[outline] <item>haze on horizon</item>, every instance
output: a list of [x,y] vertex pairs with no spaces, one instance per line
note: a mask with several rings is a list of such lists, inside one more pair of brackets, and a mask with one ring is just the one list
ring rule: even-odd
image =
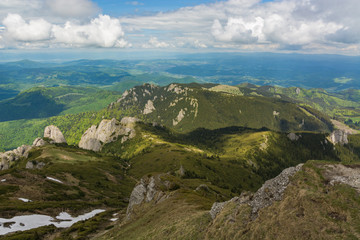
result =
[[278,0],[274,1],[248,0],[229,0],[225,1],[205,0],[176,0],[172,1],[160,0],[151,1],[145,0],[133,1],[99,0],[3,0],[0,3],[0,51],[4,56],[20,54],[26,52],[59,54],[66,52],[74,52],[80,55],[92,52],[98,54],[105,53],[127,54],[132,51],[159,52],[263,52],[325,54],[360,55],[360,24],[360,0]]

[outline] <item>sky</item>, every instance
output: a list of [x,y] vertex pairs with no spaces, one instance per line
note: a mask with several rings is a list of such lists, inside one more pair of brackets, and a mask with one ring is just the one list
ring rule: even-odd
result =
[[126,0],[0,0],[0,52],[32,50],[40,51],[81,49],[83,51],[104,49],[117,51],[144,50],[184,52],[219,52],[223,51],[246,52],[288,52],[360,55],[360,0],[197,0],[140,0],[136,1]]

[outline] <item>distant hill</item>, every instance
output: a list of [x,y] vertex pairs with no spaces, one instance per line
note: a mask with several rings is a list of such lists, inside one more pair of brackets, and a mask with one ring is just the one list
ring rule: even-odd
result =
[[94,88],[64,87],[45,88],[37,87],[26,91],[22,92],[14,98],[0,101],[0,121],[6,121],[22,119],[44,118],[67,113],[75,113],[87,111],[94,111],[99,110],[104,107],[110,102],[116,99],[121,95],[117,92],[108,91]]
[[327,132],[331,130],[332,126],[328,117],[320,112],[305,108],[285,100],[260,96],[243,96],[230,92],[212,91],[204,85],[196,84],[189,85],[177,84],[172,84],[168,86],[162,87],[146,84],[127,90],[118,101],[110,106],[108,111],[113,112],[124,109],[133,109],[135,115],[141,117],[145,120],[159,123],[182,132],[187,132],[201,127],[209,129],[213,129],[231,126],[243,126],[251,128],[266,128],[277,131],[299,131],[303,130],[323,132]]

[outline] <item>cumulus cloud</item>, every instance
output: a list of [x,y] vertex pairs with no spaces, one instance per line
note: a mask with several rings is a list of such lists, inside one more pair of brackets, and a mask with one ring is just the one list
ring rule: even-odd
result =
[[85,25],[81,25],[75,24],[69,21],[63,26],[54,25],[52,30],[54,39],[54,42],[68,45],[77,46],[88,46],[111,47],[122,47],[126,46],[125,40],[121,39],[124,35],[120,22],[118,19],[111,18],[106,15],[99,15],[99,17],[91,20],[90,24]]
[[176,44],[178,38],[196,39],[207,46],[244,49],[255,49],[257,45],[260,50],[286,49],[304,49],[321,48],[325,51],[331,48],[336,48],[340,51],[352,48],[360,43],[360,2],[356,0],[312,0],[281,0],[265,3],[260,0],[227,0],[214,3],[182,8],[175,11],[162,13],[151,16],[144,16],[120,18],[125,30],[137,32],[153,30],[170,33],[167,42]]
[[[153,15],[121,17],[117,19],[101,15],[90,21],[99,10],[97,6],[90,0],[0,0],[0,20],[4,19],[5,30],[0,34],[2,38],[2,45],[8,45],[12,40],[34,44],[48,43],[52,45],[72,46],[125,47],[130,45],[124,38],[124,31],[129,40],[137,47],[150,48],[229,48],[267,51],[286,49],[326,52],[347,51],[352,52],[360,47],[360,0],[290,0],[279,0],[267,2],[260,0],[226,0],[189,7],[185,7],[174,11],[162,12]],[[143,1],[131,1],[127,4],[140,5]],[[9,17],[8,13],[17,14]]]
[[166,48],[170,46],[171,45],[167,43],[162,41],[159,41],[157,37],[151,37],[147,43],[143,44],[142,48]]
[[51,30],[52,25],[43,19],[38,19],[30,20],[29,22],[25,22],[25,21],[20,15],[16,14],[10,14],[3,20],[3,24],[6,30],[5,31],[6,36],[16,41],[36,41],[45,40],[50,38]]
[[91,20],[89,24],[79,24],[68,20],[64,25],[51,24],[43,19],[35,19],[27,22],[19,14],[9,14],[3,21],[4,28],[3,35],[7,40],[7,42],[14,42],[18,41],[27,43],[20,46],[41,46],[38,42],[44,42],[53,46],[72,47],[126,47],[131,45],[124,39],[124,33],[119,20],[106,15],[100,15],[96,18]]

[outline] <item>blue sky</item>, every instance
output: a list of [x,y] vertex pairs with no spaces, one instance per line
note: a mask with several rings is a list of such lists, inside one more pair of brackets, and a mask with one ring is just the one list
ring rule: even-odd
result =
[[102,9],[103,13],[108,14],[114,16],[131,15],[135,15],[155,13],[160,12],[173,11],[178,9],[182,7],[194,6],[202,4],[211,3],[216,2],[216,0],[143,0],[137,1],[115,0],[96,0],[95,3]]
[[145,50],[184,52],[225,51],[257,52],[335,53],[337,54],[360,55],[360,0],[204,0],[140,0],[136,1],[126,0],[0,0],[0,50],[19,50],[80,49],[84,51],[88,49]]

